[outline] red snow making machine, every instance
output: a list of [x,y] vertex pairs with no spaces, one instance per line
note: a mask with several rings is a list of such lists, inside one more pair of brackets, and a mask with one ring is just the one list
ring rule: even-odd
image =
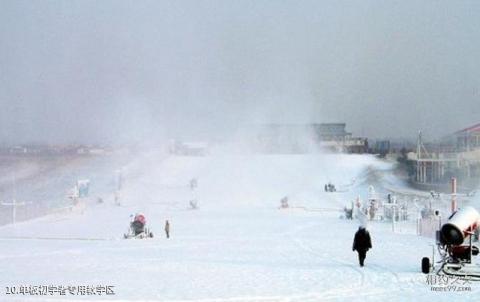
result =
[[137,213],[137,214],[130,216],[134,218],[130,221],[130,226],[128,231],[124,236],[125,239],[135,238],[138,239],[151,238],[153,237],[153,233],[146,227],[146,219],[144,215],[140,213]]

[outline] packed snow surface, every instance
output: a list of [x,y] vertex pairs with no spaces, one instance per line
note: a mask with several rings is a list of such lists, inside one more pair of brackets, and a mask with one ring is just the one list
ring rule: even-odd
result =
[[[151,155],[135,162],[125,169],[124,183],[121,195],[121,206],[117,206],[109,199],[103,204],[90,203],[84,212],[60,213],[0,228],[0,269],[1,301],[66,301],[89,300],[134,301],[418,301],[478,301],[479,286],[471,282],[469,292],[433,292],[420,270],[420,258],[432,255],[432,240],[415,235],[415,223],[399,225],[395,234],[390,224],[383,222],[372,222],[368,224],[374,247],[368,254],[365,267],[359,267],[356,254],[352,250],[352,240],[359,223],[355,220],[343,220],[341,209],[358,196],[367,197],[372,171],[388,174],[393,165],[367,155],[313,154],[309,155],[212,155],[204,157],[162,156]],[[22,285],[60,285],[67,286],[90,285],[113,285],[115,295],[99,296],[55,295],[51,296],[7,295],[4,288]],[[122,238],[128,227],[131,215],[138,212],[145,214],[148,226],[156,236],[152,239],[126,240]],[[324,186],[328,181],[343,189],[333,193],[324,193]],[[167,240],[163,229],[166,219],[171,223],[171,237]],[[281,198],[288,196],[289,209],[279,209]],[[189,200],[197,200],[198,210],[189,209]],[[188,184],[194,177],[199,185],[192,190]],[[389,175],[390,186],[394,176]]]

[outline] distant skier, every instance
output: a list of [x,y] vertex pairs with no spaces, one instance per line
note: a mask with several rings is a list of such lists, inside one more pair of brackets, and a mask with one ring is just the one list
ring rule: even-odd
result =
[[198,207],[197,200],[191,200],[189,201],[190,207],[192,210],[198,209]]
[[165,231],[167,239],[169,238],[170,232],[170,225],[168,220],[166,220],[165,227]]
[[345,205],[344,210],[345,214],[345,218],[351,220],[353,219],[353,208],[347,208]]
[[359,262],[360,266],[364,267],[364,259],[365,261],[367,251],[372,247],[370,234],[369,233],[364,226],[360,226],[358,230],[355,234],[352,250],[355,251],[355,249],[358,253]]
[[189,183],[189,186],[192,191],[198,186],[198,182],[196,178],[192,178]]
[[287,196],[283,197],[280,201],[281,205],[280,204],[280,208],[289,208],[288,199],[288,197]]

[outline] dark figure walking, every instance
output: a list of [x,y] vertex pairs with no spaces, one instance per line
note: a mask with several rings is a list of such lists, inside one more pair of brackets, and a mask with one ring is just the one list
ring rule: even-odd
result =
[[167,239],[169,238],[170,230],[170,225],[168,220],[166,220],[165,227],[165,231]]
[[364,267],[364,259],[365,261],[367,251],[372,247],[370,235],[366,228],[362,226],[360,226],[358,230],[355,234],[352,251],[355,251],[355,249],[358,253],[359,262],[360,266]]

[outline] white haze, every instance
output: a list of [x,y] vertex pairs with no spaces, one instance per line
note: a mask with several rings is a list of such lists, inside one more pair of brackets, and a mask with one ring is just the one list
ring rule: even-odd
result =
[[173,137],[188,139],[226,138],[244,125],[267,123],[346,122],[348,130],[357,135],[373,137],[413,137],[419,129],[432,136],[440,136],[478,121],[480,68],[477,57],[480,52],[480,3],[471,1],[237,1],[1,1],[0,9],[0,143],[44,142],[53,143],[77,142],[96,143],[154,142]]

